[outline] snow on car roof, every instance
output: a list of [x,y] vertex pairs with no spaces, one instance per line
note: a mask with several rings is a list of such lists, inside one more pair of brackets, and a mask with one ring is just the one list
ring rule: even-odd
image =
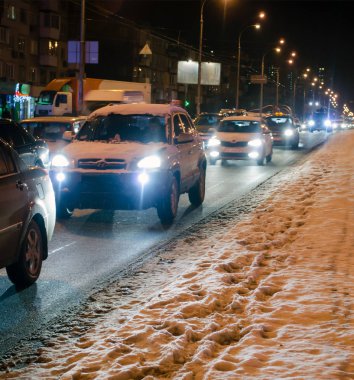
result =
[[175,112],[182,112],[186,113],[186,110],[180,107],[168,104],[158,104],[136,103],[130,104],[114,104],[103,107],[96,110],[89,115],[90,118],[96,116],[106,116],[110,114],[120,114],[124,115],[135,114],[150,114],[159,116],[170,115]]
[[231,120],[238,121],[238,120],[243,121],[258,121],[258,122],[262,120],[262,118],[254,116],[250,116],[245,115],[241,116],[229,116],[224,118],[223,121]]

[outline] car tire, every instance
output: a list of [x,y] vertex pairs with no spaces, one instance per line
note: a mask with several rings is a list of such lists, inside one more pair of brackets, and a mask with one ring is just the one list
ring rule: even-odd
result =
[[294,150],[298,149],[299,145],[299,139],[298,139],[293,143],[291,145],[291,149]]
[[209,160],[209,164],[213,166],[215,165],[217,160],[215,159],[210,158]]
[[266,156],[266,163],[272,162],[270,161],[272,160],[273,148],[270,153],[268,153],[270,154]]
[[201,166],[200,170],[200,174],[198,179],[196,183],[190,189],[188,193],[189,200],[192,205],[196,207],[200,206],[203,202],[205,197],[205,179],[206,175],[205,168]]
[[73,209],[69,208],[63,201],[58,201],[56,205],[56,215],[58,219],[68,219],[72,216],[73,212]]
[[44,252],[44,239],[40,228],[36,221],[32,220],[29,225],[25,234],[18,260],[17,262],[7,267],[6,268],[7,274],[10,280],[16,285],[25,287],[31,285],[37,280],[40,274]]
[[228,161],[226,159],[222,159],[221,161],[221,165],[224,166],[226,166]]
[[264,164],[265,158],[263,155],[261,158],[257,160],[257,165],[259,166],[263,166]]
[[167,193],[163,195],[161,200],[157,203],[157,213],[160,220],[163,225],[170,225],[173,221],[177,214],[178,205],[180,193],[179,195],[179,188],[176,177],[172,176],[169,184]]

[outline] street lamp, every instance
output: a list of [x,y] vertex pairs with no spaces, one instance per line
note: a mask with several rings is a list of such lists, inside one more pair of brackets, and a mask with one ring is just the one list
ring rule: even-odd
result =
[[[277,53],[279,53],[281,52],[281,48],[279,47],[275,47],[277,48],[271,48],[273,49],[269,50],[263,54],[261,62],[261,76],[263,79],[264,75],[264,61],[266,56],[270,53],[274,51]],[[261,82],[260,85],[260,99],[259,112],[260,116],[262,116],[263,102],[263,82]],[[282,39],[281,41],[283,41]]]
[[[240,72],[241,52],[241,37],[244,31],[252,27],[256,29],[260,29],[261,25],[257,23],[258,24],[253,24],[245,27],[245,28],[240,31],[238,38],[238,44],[237,65],[237,70],[236,87],[235,106],[237,110],[239,107],[239,92],[240,76]],[[265,12],[261,11],[263,12],[259,12],[258,17],[262,21],[266,16]]]
[[197,114],[200,114],[201,96],[201,71],[202,55],[202,51],[203,31],[203,25],[204,21],[203,20],[204,6],[207,0],[201,0],[200,17],[200,34],[199,43],[198,64],[198,71],[197,92]]
[[201,94],[201,71],[202,51],[203,30],[203,18],[204,6],[207,0],[202,0],[200,12],[200,35],[199,44],[198,65],[198,73],[197,94],[197,115],[200,114]]
[[[260,29],[261,25],[259,24],[253,24],[246,27],[239,33],[238,40],[238,53],[237,58],[238,56],[237,65],[237,70],[236,89],[236,109],[240,108],[239,107],[239,93],[240,75],[240,71],[241,51],[241,37],[244,31],[250,28]],[[260,15],[265,15],[262,13],[258,16],[261,18],[264,18]]]

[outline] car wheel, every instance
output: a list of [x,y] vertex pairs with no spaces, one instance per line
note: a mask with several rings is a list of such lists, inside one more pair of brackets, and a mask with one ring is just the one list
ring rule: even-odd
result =
[[294,150],[298,149],[299,143],[299,139],[296,140],[296,141],[292,143],[291,148],[293,150]]
[[73,213],[73,209],[69,208],[63,201],[58,201],[56,205],[56,214],[57,218],[62,219],[67,219],[71,217]]
[[257,165],[259,166],[263,166],[264,164],[265,157],[263,155],[261,158],[257,160]]
[[216,159],[210,158],[209,160],[209,164],[213,166],[216,164]]
[[268,153],[270,154],[266,156],[266,161],[267,163],[271,162],[272,158],[273,150],[273,148],[270,153]]
[[22,286],[28,286],[34,283],[38,278],[41,270],[44,250],[42,231],[36,222],[32,220],[29,225],[22,244],[20,254],[17,262],[5,268],[9,278],[15,285]]
[[200,167],[200,174],[198,180],[188,192],[189,200],[191,204],[197,207],[201,205],[203,203],[205,195],[205,176],[206,176],[204,167]]
[[170,183],[167,194],[164,195],[157,205],[157,210],[158,216],[162,224],[168,225],[172,223],[177,214],[178,205],[179,199],[179,188],[176,177],[173,176]]
[[221,165],[223,166],[227,165],[227,160],[226,159],[222,159],[221,161]]

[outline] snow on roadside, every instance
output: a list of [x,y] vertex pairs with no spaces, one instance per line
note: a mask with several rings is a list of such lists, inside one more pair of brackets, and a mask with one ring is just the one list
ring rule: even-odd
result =
[[171,274],[171,282],[161,289],[160,293],[148,300],[139,299],[139,311],[127,318],[122,318],[122,311],[132,309],[134,305],[128,304],[106,316],[101,323],[90,330],[74,345],[60,345],[60,336],[54,346],[43,349],[39,361],[23,369],[10,372],[0,378],[57,379],[179,379],[183,380],[218,379],[354,379],[354,318],[353,314],[354,278],[354,132],[349,131],[331,137],[330,141],[300,165],[289,169],[287,184],[278,189],[248,217],[233,226],[199,241],[177,246],[176,250],[188,249],[200,257],[185,272]]

